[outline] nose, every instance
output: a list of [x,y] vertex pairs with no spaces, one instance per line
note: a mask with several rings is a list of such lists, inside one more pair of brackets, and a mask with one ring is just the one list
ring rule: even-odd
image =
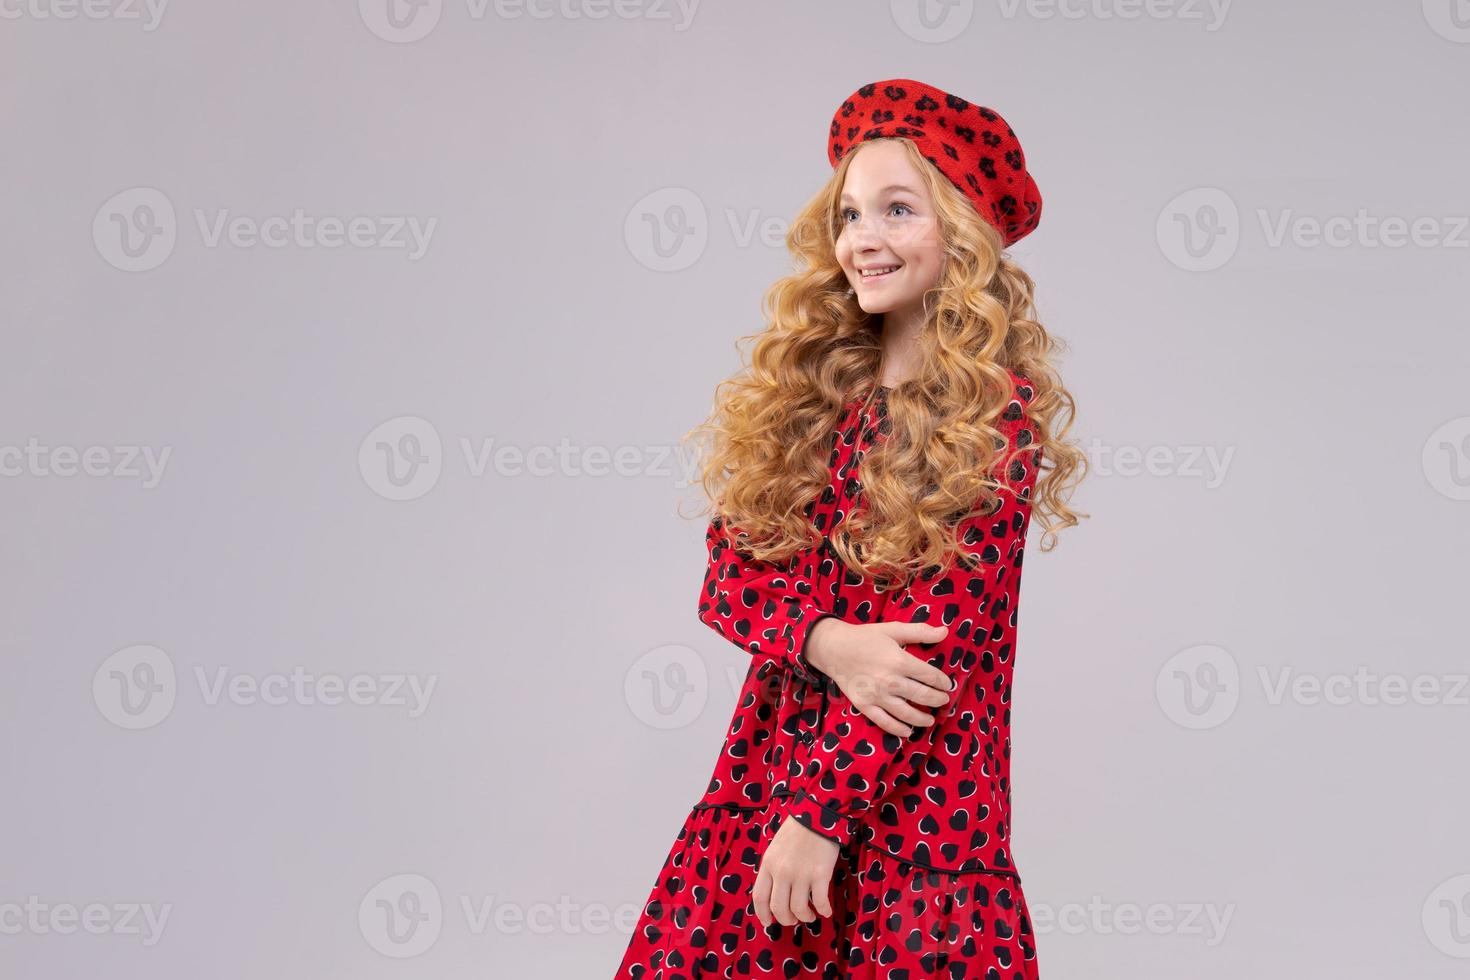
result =
[[847,233],[854,251],[871,250],[881,244],[881,238],[876,222],[869,220],[866,216],[860,215],[858,221],[847,223]]

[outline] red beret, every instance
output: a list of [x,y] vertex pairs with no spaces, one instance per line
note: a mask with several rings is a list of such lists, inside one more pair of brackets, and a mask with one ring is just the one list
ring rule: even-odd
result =
[[835,169],[844,154],[862,141],[887,136],[907,137],[974,204],[981,216],[997,227],[1007,247],[1032,232],[1040,221],[1042,201],[1037,185],[1026,168],[1024,155],[1014,131],[996,111],[959,98],[927,84],[909,79],[891,79],[865,84],[843,102],[832,119],[828,148],[829,160]]

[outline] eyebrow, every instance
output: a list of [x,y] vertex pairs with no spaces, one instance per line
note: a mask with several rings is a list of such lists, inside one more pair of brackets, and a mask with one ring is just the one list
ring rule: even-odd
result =
[[[903,192],[918,196],[918,192],[906,185],[898,184],[893,184],[881,189],[878,193],[881,195],[896,191]],[[840,201],[851,201],[851,195],[844,191],[841,196]]]

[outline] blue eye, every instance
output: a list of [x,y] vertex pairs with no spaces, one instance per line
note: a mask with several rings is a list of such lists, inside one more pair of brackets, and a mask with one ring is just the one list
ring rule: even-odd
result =
[[[910,214],[914,213],[912,208],[905,204],[894,202],[889,209],[890,214],[895,209],[902,209],[903,212]],[[850,221],[849,215],[855,215],[856,211],[852,208],[843,208],[840,213],[841,217],[846,221]]]

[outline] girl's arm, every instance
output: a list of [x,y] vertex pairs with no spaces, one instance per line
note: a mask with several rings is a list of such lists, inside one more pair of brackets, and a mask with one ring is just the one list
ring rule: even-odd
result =
[[[1031,509],[1029,497],[1036,475],[1033,452],[1013,457],[1026,471],[1013,481],[1018,493],[1001,490],[1001,507],[989,517],[972,517],[959,526],[959,542],[972,557],[957,556],[947,571],[927,579],[921,576],[895,600],[898,609],[910,611],[910,621],[942,624],[950,631],[939,643],[906,643],[905,650],[944,671],[956,686],[952,699],[936,710],[934,724],[918,727],[906,738],[888,733],[860,712],[846,695],[834,689],[829,696],[826,732],[812,747],[811,759],[794,783],[788,815],[813,831],[844,845],[851,839],[863,814],[901,780],[917,782],[919,770],[934,749],[935,736],[961,699],[965,685],[984,683],[991,670],[989,655],[980,652],[1006,616],[1012,615],[1011,581],[1023,547]],[[1019,432],[1027,428],[1024,417],[1018,422],[1000,426],[1008,436],[1007,454],[1018,446]]]
[[[769,657],[809,685],[824,687],[826,677],[807,661],[804,653],[808,634],[819,619],[835,614],[815,601],[812,582],[770,563],[758,560],[735,546],[726,533],[722,516],[712,517],[706,533],[708,564],[701,590],[698,609],[700,620],[749,653]],[[738,528],[729,528],[730,535],[738,534]]]

